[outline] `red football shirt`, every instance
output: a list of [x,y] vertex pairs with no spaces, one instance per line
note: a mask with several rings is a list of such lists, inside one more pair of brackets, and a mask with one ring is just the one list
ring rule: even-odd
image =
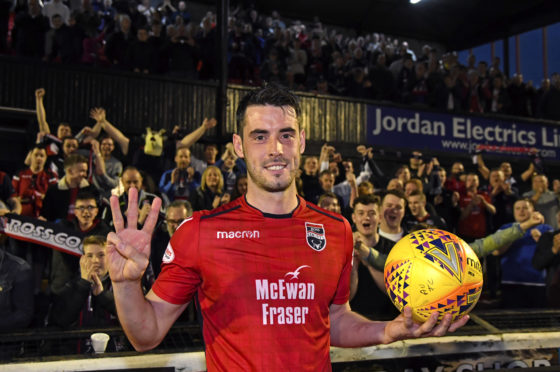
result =
[[[467,238],[482,238],[487,235],[486,218],[486,210],[483,203],[479,203],[473,207],[470,214],[466,218],[459,221],[458,228],[458,235]],[[461,196],[459,201],[459,205],[462,209],[467,207],[472,202],[472,197],[469,193]],[[486,202],[491,203],[490,197],[486,193],[478,191],[477,194],[484,198]]]
[[162,299],[175,304],[183,304],[191,300],[197,290],[203,318],[203,332],[206,345],[207,369],[220,371],[243,370],[271,371],[276,370],[331,371],[329,352],[330,340],[329,305],[347,303],[349,296],[349,284],[352,261],[352,233],[349,223],[338,215],[334,215],[300,198],[298,207],[289,215],[274,215],[266,214],[248,204],[243,196],[217,210],[197,212],[180,226],[173,236],[163,259],[162,271],[153,287],[154,292]]

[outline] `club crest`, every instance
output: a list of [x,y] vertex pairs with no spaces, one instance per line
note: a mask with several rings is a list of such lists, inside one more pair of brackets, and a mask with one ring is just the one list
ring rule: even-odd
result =
[[305,224],[306,230],[306,239],[307,243],[313,250],[318,251],[322,251],[326,246],[326,241],[325,230],[322,224],[318,224],[306,222]]
[[162,259],[163,264],[164,263],[169,263],[173,261],[175,257],[174,251],[173,250],[170,243],[168,245]]

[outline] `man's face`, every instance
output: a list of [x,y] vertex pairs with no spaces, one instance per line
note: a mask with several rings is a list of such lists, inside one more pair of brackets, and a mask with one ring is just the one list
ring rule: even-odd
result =
[[110,138],[105,138],[101,141],[100,148],[101,154],[104,156],[108,156],[113,152],[114,148],[114,143],[112,139]]
[[244,178],[239,179],[237,183],[237,191],[239,194],[240,195],[245,195],[247,191],[247,186],[248,182],[246,177],[242,177]]
[[510,163],[508,162],[504,162],[500,164],[500,169],[503,173],[506,179],[511,177],[512,173],[512,168]]
[[331,174],[323,174],[319,179],[320,184],[321,188],[325,191],[331,191],[333,186],[334,186],[334,176]]
[[105,246],[96,244],[89,244],[84,246],[84,255],[88,261],[92,263],[93,269],[97,275],[101,278],[107,274],[108,270]]
[[525,200],[520,200],[514,203],[514,215],[515,221],[521,223],[528,220],[531,216],[531,215],[534,210],[533,206],[527,201]]
[[373,195],[375,190],[374,191],[374,187],[369,184],[365,184],[363,183],[358,186],[358,192],[359,196],[369,195]]
[[335,179],[338,176],[340,171],[339,170],[338,163],[333,161],[332,160],[329,164],[328,170],[335,176]]
[[422,217],[425,213],[425,203],[426,205],[425,199],[420,196],[421,195],[411,195],[413,196],[408,196],[408,205],[411,212],[413,216],[418,217]]
[[405,188],[404,190],[405,194],[407,197],[414,191],[415,191],[419,190],[417,185],[416,184],[412,182],[409,182],[405,184]]
[[61,17],[59,16],[53,16],[51,20],[52,20],[53,29],[58,29],[62,26],[63,22]]
[[352,216],[353,223],[354,223],[358,232],[363,235],[367,237],[371,236],[376,233],[379,221],[379,207],[377,204],[373,203],[365,205],[360,203],[356,203]]
[[93,222],[97,216],[98,212],[97,204],[95,199],[77,199],[75,205],[75,215],[79,222],[81,227],[89,227]]
[[230,170],[234,168],[236,160],[236,156],[235,158],[230,152],[224,159],[224,165],[225,169]]
[[65,137],[71,136],[71,130],[70,126],[62,124],[58,126],[57,131],[57,136],[60,140],[61,139]]
[[182,207],[171,207],[167,209],[166,218],[166,225],[169,236],[172,236],[180,224],[188,217],[186,208]]
[[554,179],[553,182],[553,191],[556,193],[560,193],[560,179]]
[[543,175],[537,175],[539,176],[534,176],[532,180],[532,189],[535,191],[545,192],[548,188],[548,179]]
[[73,153],[78,149],[79,145],[78,140],[69,138],[63,141],[63,153],[66,157],[67,156]]
[[191,159],[190,152],[189,150],[185,148],[186,149],[178,149],[175,158],[175,160],[178,169],[186,169],[190,164]]
[[66,177],[67,182],[73,187],[78,187],[82,180],[86,178],[88,168],[87,163],[78,163],[66,168]]
[[131,25],[131,21],[127,18],[122,18],[122,19],[120,23],[120,28],[123,33],[128,33],[130,29]]
[[318,159],[315,157],[307,157],[304,163],[304,170],[307,175],[311,175],[316,173],[318,169]]
[[399,190],[403,191],[404,188],[403,185],[402,181],[396,178],[392,178],[387,185],[386,189],[389,190]]
[[148,39],[149,35],[147,30],[143,29],[139,29],[137,32],[137,37],[140,42],[146,42]]
[[500,185],[504,182],[504,175],[502,171],[500,170],[494,170],[496,171],[492,171],[489,176],[489,181],[490,185],[494,188]]
[[206,162],[210,164],[213,164],[215,161],[216,157],[218,153],[217,147],[213,145],[207,145],[204,151],[204,157]]
[[41,170],[43,169],[46,162],[46,151],[43,149],[36,148],[32,150],[31,159],[31,168],[35,169],[39,169]]
[[404,216],[405,206],[404,200],[392,194],[388,194],[384,198],[381,209],[381,217],[385,222],[389,228],[398,229]]
[[419,152],[415,151],[416,152],[413,152],[411,158],[410,156],[409,163],[411,168],[416,169],[421,165],[422,161],[421,156],[422,154]]
[[[299,126],[294,109],[290,107],[279,107],[267,105],[254,105],[247,108],[244,121],[243,136],[234,135],[234,147],[237,155],[245,159],[248,172],[248,184],[269,192],[278,192],[283,191],[290,187],[295,187],[294,180],[300,166],[300,158],[305,148],[305,134],[303,130],[299,132]],[[249,192],[254,187],[249,186]]]
[[135,170],[128,170],[123,173],[122,178],[122,182],[124,187],[125,193],[129,194],[128,193],[128,192],[131,187],[135,187],[139,191],[142,187],[142,178],[139,172]]
[[337,198],[329,197],[323,197],[319,206],[329,211],[337,213],[341,213],[341,209]]
[[456,175],[459,174],[464,173],[464,167],[462,163],[456,162],[452,164],[451,173]]
[[477,190],[479,185],[479,180],[477,175],[476,175],[468,174],[465,181],[466,190],[467,189],[471,191]]
[[446,180],[446,173],[445,169],[441,168],[440,169],[438,172],[438,176],[440,180],[441,184],[444,184]]
[[403,183],[411,179],[411,175],[410,171],[407,166],[406,168],[402,168],[398,171],[397,178],[401,180]]

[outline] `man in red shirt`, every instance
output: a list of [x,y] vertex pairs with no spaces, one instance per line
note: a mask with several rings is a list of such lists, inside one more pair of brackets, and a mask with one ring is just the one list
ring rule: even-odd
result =
[[20,199],[22,206],[22,215],[33,217],[39,217],[45,195],[49,186],[56,184],[57,180],[56,176],[48,170],[44,169],[47,157],[46,149],[40,145],[35,145],[31,152],[31,163],[29,168],[21,171],[13,177],[12,182],[15,192]]
[[459,203],[461,209],[461,213],[458,228],[458,233],[461,238],[468,242],[474,241],[476,239],[485,237],[487,234],[487,213],[496,214],[496,208],[491,203],[489,195],[479,189],[479,176],[473,173],[469,173],[466,177],[466,192],[462,194]]
[[140,284],[142,274],[148,264],[150,236],[157,219],[160,201],[156,199],[142,230],[136,230],[137,211],[135,189],[131,189],[126,228],[115,197],[110,198],[116,232],[108,235],[108,261],[119,319],[131,342],[138,351],[156,347],[196,292],[204,321],[203,331],[206,344],[206,358],[208,370],[226,371],[235,370],[281,370],[320,371],[331,370],[328,346],[355,347],[392,342],[400,339],[444,334],[466,324],[467,316],[452,324],[449,314],[437,325],[437,312],[424,324],[413,323],[409,307],[392,322],[373,322],[351,311],[348,303],[353,244],[350,226],[346,220],[308,203],[297,195],[295,180],[305,146],[305,132],[299,128],[301,113],[297,98],[286,90],[272,86],[250,92],[242,101],[237,109],[238,133],[233,135],[233,144],[237,155],[246,161],[248,172],[248,190],[246,196],[214,210],[198,212],[183,222],[173,236],[163,259],[162,271],[151,291],[144,297]]

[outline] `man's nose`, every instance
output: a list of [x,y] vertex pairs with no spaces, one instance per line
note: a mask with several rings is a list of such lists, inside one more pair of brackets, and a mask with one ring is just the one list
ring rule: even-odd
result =
[[279,139],[275,138],[273,138],[270,140],[269,147],[269,154],[274,155],[282,154],[283,152],[283,146]]

